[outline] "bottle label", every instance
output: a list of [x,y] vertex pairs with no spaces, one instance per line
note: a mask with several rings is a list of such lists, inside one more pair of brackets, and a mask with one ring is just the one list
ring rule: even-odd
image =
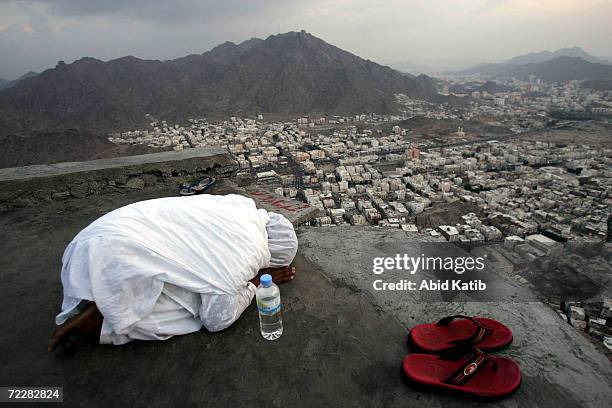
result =
[[275,298],[270,300],[263,300],[257,299],[257,306],[260,314],[265,315],[272,315],[280,311],[281,306],[280,297]]

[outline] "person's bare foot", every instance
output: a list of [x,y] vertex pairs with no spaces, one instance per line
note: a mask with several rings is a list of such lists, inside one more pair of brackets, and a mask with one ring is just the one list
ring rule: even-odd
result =
[[267,273],[271,275],[274,283],[278,285],[283,283],[288,282],[294,279],[296,274],[296,268],[291,266],[285,266],[287,267],[275,268],[271,268]]
[[296,271],[295,267],[289,266],[284,267],[272,268],[273,267],[261,269],[256,277],[251,280],[251,281],[255,286],[259,286],[260,280],[261,275],[266,274],[270,274],[274,283],[278,285],[293,280],[295,277]]
[[65,348],[70,348],[72,344],[71,340],[71,336],[76,335],[80,335],[87,336],[92,338],[99,339],[103,319],[102,315],[94,302],[89,302],[83,311],[77,315],[71,318],[54,330],[48,343],[48,351],[52,352],[60,345]]

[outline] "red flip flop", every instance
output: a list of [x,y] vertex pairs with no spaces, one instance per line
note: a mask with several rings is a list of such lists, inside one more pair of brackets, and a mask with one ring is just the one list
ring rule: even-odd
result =
[[473,355],[452,360],[437,355],[413,353],[406,356],[403,361],[402,368],[402,379],[410,387],[425,391],[439,392],[458,395],[480,400],[498,400],[509,396],[517,390],[521,383],[521,374],[519,366],[512,359],[490,356],[477,349],[473,349]]
[[496,320],[479,317],[472,317],[461,315],[447,316],[434,324],[423,324],[415,326],[408,335],[408,344],[412,350],[435,354],[447,352],[461,348],[470,348],[475,346],[484,351],[496,351],[508,346],[512,341],[513,337],[512,332],[509,328]]

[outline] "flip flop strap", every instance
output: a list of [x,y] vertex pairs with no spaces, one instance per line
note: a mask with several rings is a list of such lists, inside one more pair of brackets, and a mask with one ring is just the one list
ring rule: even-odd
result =
[[447,378],[443,382],[453,385],[463,385],[472,378],[485,366],[490,362],[494,365],[494,370],[497,370],[497,364],[494,359],[494,358],[484,353],[475,347],[473,350],[474,354],[469,360]]
[[476,328],[475,332],[468,338],[464,339],[453,340],[452,342],[458,346],[469,346],[477,344],[481,342],[485,337],[493,332],[493,330],[487,327],[477,320],[472,317],[463,315],[454,315],[445,317],[436,323],[436,326],[449,326],[452,320],[459,318],[466,319],[470,321],[475,324]]

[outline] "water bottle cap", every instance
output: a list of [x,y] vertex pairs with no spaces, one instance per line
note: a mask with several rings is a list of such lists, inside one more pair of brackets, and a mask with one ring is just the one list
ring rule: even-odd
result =
[[260,277],[260,282],[262,285],[262,286],[266,287],[270,286],[272,282],[272,278],[270,274],[265,274]]

